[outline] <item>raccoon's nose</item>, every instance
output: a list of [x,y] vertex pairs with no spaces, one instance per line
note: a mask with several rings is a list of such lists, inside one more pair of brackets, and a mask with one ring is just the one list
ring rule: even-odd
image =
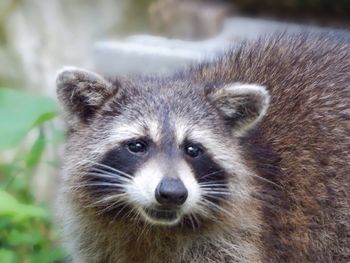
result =
[[155,194],[156,199],[160,204],[167,205],[183,205],[186,200],[188,195],[188,191],[183,183],[180,179],[169,178],[165,177],[159,184],[156,189]]

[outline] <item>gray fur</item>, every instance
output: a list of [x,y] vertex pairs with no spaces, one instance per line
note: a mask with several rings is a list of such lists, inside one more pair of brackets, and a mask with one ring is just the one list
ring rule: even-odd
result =
[[[80,70],[66,71],[58,75],[58,95],[66,114],[71,133],[67,142],[59,206],[63,230],[68,249],[74,262],[284,262],[350,262],[350,178],[350,42],[340,35],[279,35],[243,44],[241,48],[228,52],[213,62],[196,65],[187,70],[168,77],[131,77],[126,79],[108,80],[90,73],[83,74]],[[152,137],[157,138],[157,130],[181,137],[181,133],[196,137],[206,147],[212,158],[228,175],[226,185],[230,194],[218,203],[218,207],[204,205],[197,213],[198,224],[167,226],[152,225],[132,209],[123,217],[109,217],[96,208],[89,206],[95,201],[84,188],[84,179],[94,163],[99,162],[106,152],[122,142],[122,137],[135,130],[135,124],[143,134],[153,133]],[[254,83],[259,89],[239,94],[239,86]],[[178,168],[175,163],[169,170]]]

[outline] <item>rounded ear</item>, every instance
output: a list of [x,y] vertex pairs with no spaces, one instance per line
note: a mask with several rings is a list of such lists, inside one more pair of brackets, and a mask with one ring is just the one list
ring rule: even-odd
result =
[[208,94],[208,98],[219,111],[227,122],[232,128],[235,135],[239,136],[242,135],[256,124],[266,113],[269,105],[270,97],[268,92],[264,86],[253,84],[234,83],[220,87],[214,87]]
[[99,75],[85,70],[72,67],[65,67],[58,73],[56,81],[58,99],[61,104],[68,115],[69,121],[71,123],[75,123],[79,122],[86,123],[91,119],[97,109],[109,98],[116,92],[116,88],[114,88],[112,84]]

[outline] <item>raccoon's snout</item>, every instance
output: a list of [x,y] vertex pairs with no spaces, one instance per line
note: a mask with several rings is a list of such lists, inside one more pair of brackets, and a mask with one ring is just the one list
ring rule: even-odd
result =
[[155,191],[155,196],[157,201],[162,205],[180,205],[184,204],[187,198],[188,194],[188,192],[185,186],[181,180],[177,178],[169,178],[165,177],[165,178],[161,180]]

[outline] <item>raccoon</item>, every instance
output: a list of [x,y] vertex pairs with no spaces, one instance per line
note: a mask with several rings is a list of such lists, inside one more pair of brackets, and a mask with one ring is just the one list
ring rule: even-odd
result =
[[168,76],[136,76],[109,78],[82,69],[66,68],[59,73],[57,79],[57,92],[69,129],[63,165],[62,182],[59,199],[59,213],[68,252],[74,262],[202,262],[350,262],[350,40],[338,34],[313,34],[303,33],[295,35],[280,34],[245,43],[224,53],[215,60],[198,64]]

